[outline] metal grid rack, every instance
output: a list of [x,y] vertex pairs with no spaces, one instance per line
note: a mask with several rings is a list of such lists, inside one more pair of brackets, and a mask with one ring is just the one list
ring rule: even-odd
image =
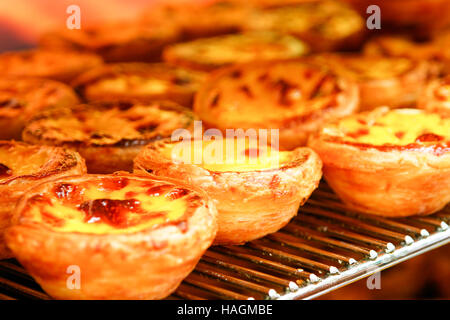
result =
[[[300,209],[300,213],[284,228],[278,232],[242,246],[214,247],[208,250],[193,272],[189,275],[169,299],[311,299],[355,281],[437,247],[450,243],[450,206],[432,216],[391,219],[359,214],[348,209],[329,188],[326,184],[321,184],[320,188],[314,192],[310,200]],[[50,299],[19,264],[14,260],[0,261],[0,299]]]

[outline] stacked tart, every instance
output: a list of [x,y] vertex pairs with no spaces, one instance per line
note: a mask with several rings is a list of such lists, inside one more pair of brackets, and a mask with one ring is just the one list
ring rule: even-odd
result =
[[[14,212],[14,225],[8,229],[6,237],[9,248],[45,291],[55,298],[62,299],[158,299],[168,296],[192,270],[204,252],[212,242],[217,229],[215,209],[202,192],[179,184],[127,174],[89,175],[66,177],[41,184],[27,193],[21,200]],[[81,280],[76,290],[67,285],[69,267],[80,271]],[[70,285],[77,285],[76,281]]]
[[135,63],[122,63],[118,64],[110,64],[95,68],[81,75],[73,84],[86,100],[91,101],[105,100],[106,101],[113,99],[122,100],[136,100],[146,102],[154,100],[170,100],[187,107],[191,107],[194,94],[198,89],[205,77],[204,73],[160,63],[155,64]]
[[166,62],[184,67],[198,70],[209,71],[222,67],[238,63],[243,63],[253,61],[258,61],[279,60],[297,58],[305,55],[308,51],[308,46],[301,41],[291,36],[268,31],[266,32],[251,32],[239,34],[234,34],[200,39],[168,46],[163,53],[163,57]]
[[31,188],[41,183],[60,177],[86,173],[86,169],[84,161],[78,153],[56,147],[44,146],[34,146],[19,142],[0,141],[0,250],[0,259],[8,258],[12,257],[12,253],[5,247],[4,235],[6,228],[11,225],[12,212],[19,198],[25,194]]
[[29,77],[49,78],[55,80],[69,83],[77,76],[91,68],[98,66],[102,64],[102,59],[96,55],[89,53],[83,53],[74,51],[57,49],[35,49],[13,52],[8,52],[0,54],[0,73],[4,76]]
[[214,140],[210,137],[202,140],[186,139],[176,142],[169,140],[164,140],[147,145],[135,160],[135,171],[146,172],[159,176],[179,179],[188,184],[205,190],[213,200],[218,210],[218,220],[219,228],[214,244],[241,244],[277,231],[285,225],[297,213],[299,206],[303,204],[317,187],[321,177],[321,160],[310,148],[298,148],[292,151],[279,151],[256,137],[235,136],[222,139],[218,135]]
[[153,102],[149,103],[129,102],[100,102],[86,105],[78,105],[68,108],[50,108],[39,113],[28,123],[23,132],[23,139],[28,142],[41,145],[64,146],[78,151],[85,158],[89,172],[96,173],[109,173],[120,170],[131,170],[134,158],[143,146],[149,142],[171,136],[173,131],[177,129],[183,129],[190,130],[193,124],[194,116],[191,111],[171,102]]
[[424,61],[418,61],[411,59],[399,57],[392,57],[340,54],[325,54],[315,58],[322,65],[327,65],[334,70],[337,74],[350,79],[358,84],[360,93],[360,110],[370,110],[376,107],[388,105],[392,107],[410,107],[415,105],[419,94],[423,89],[428,78],[429,74],[429,65]]
[[427,215],[442,209],[450,200],[450,119],[435,113],[431,113],[417,109],[399,109],[391,110],[386,107],[367,112],[350,116],[325,126],[308,143],[320,156],[324,164],[324,176],[328,183],[347,205],[361,212],[387,216]]
[[228,129],[279,129],[279,149],[288,150],[305,144],[308,136],[322,126],[326,121],[351,114],[357,109],[359,101],[358,86],[351,81],[341,77],[331,71],[316,64],[299,61],[283,61],[279,62],[253,63],[242,65],[237,65],[214,72],[198,92],[194,104],[194,109],[206,126],[219,129],[224,132]]
[[32,78],[24,78],[10,77],[0,79],[0,139],[20,139],[22,131],[26,122],[30,120],[33,115],[43,109],[49,107],[66,107],[79,103],[78,98],[73,90],[65,84],[51,80]]

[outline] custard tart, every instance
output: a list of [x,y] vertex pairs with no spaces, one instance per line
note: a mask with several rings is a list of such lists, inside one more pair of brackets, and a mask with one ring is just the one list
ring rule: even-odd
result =
[[13,226],[8,229],[6,234],[7,244],[19,261],[50,296],[59,299],[158,299],[168,296],[192,270],[204,252],[212,243],[217,229],[216,212],[214,206],[202,192],[182,185],[143,176],[119,173],[114,175],[87,175],[66,177],[42,184],[28,192],[18,204],[13,217]]
[[244,30],[251,31],[265,31],[269,30],[292,35],[308,43],[314,52],[333,51],[347,49],[355,49],[359,47],[364,39],[366,26],[365,22],[361,16],[349,6],[339,1],[306,1],[296,5],[271,8],[254,11],[245,22]]
[[0,73],[3,76],[32,77],[47,78],[68,83],[82,73],[90,69],[98,66],[102,64],[102,59],[96,55],[88,53],[83,53],[69,50],[37,49],[32,49],[28,50],[6,52],[0,54]]
[[47,107],[55,106],[56,107],[65,107],[77,104],[79,101],[77,96],[71,88],[62,83],[46,79],[7,77],[0,79],[0,139],[8,140],[13,139],[20,140],[22,131],[27,121],[37,112]]
[[109,22],[73,30],[67,29],[46,34],[40,39],[40,46],[47,48],[59,48],[90,52],[100,55],[107,62],[146,61],[155,61],[159,60],[162,48],[166,45],[175,41],[178,37],[178,30],[171,24],[157,21],[142,23],[138,21],[122,21],[118,22]]
[[168,100],[176,102],[187,107],[192,107],[193,96],[206,76],[203,72],[194,71],[161,63],[152,64],[140,63],[121,63],[117,64],[109,64],[91,70],[82,75],[71,84],[89,101],[94,101],[98,100],[109,101],[112,99],[122,100],[136,100],[144,102],[159,100]]
[[146,146],[135,160],[135,172],[149,172],[154,175],[178,179],[190,185],[198,187],[206,191],[213,201],[218,211],[218,231],[214,244],[242,244],[277,231],[287,224],[292,217],[296,215],[299,208],[317,187],[321,177],[321,160],[310,148],[298,148],[293,151],[279,151],[258,139],[234,136],[221,139],[198,139],[177,141],[165,140],[157,141]]
[[78,153],[60,148],[56,147],[29,145],[21,142],[7,141],[0,141],[0,259],[11,258],[12,254],[6,246],[4,238],[5,231],[11,224],[12,213],[19,198],[23,195],[31,188],[41,183],[60,177],[86,173],[86,169],[84,161]]
[[217,1],[209,4],[187,3],[164,3],[153,7],[142,15],[143,22],[150,21],[168,21],[177,27],[180,34],[180,38],[186,40],[220,35],[238,32],[242,30],[242,26],[252,9],[252,7],[247,5],[241,1],[240,3],[229,1]]
[[100,103],[78,105],[70,108],[53,108],[45,110],[38,114],[28,123],[23,132],[23,139],[29,143],[68,147],[78,151],[86,161],[89,173],[109,173],[120,170],[131,170],[133,166],[133,160],[143,146],[149,142],[171,136],[173,131],[177,129],[189,129],[193,126],[194,116],[191,111],[170,102],[137,103],[131,102],[98,102]]
[[216,71],[210,76],[196,95],[193,109],[207,127],[220,129],[224,132],[228,129],[279,129],[279,145],[281,150],[289,150],[305,144],[308,136],[322,126],[324,122],[351,114],[357,109],[359,101],[358,86],[352,82],[337,75],[331,71],[316,64],[303,61],[280,61],[276,62],[254,63],[242,65],[237,65]]
[[450,75],[440,79],[436,79],[430,82],[420,96],[418,102],[418,107],[432,112],[436,112],[442,114],[443,116],[450,117]]
[[385,216],[396,217],[431,214],[443,208],[450,200],[450,119],[435,113],[431,113],[416,109],[391,109],[383,107],[372,111],[350,116],[328,125],[310,139],[309,146],[318,153],[324,164],[324,177],[332,188],[348,206],[360,212]]
[[300,57],[304,55],[308,52],[308,46],[301,41],[291,36],[272,32],[248,32],[250,33],[235,34],[199,39],[192,41],[175,44],[166,48],[163,53],[163,59],[167,62],[184,67],[200,70],[209,71],[228,65],[253,61],[261,61],[290,59]]
[[419,61],[398,57],[369,56],[354,54],[323,54],[315,58],[318,63],[328,66],[341,76],[352,80],[358,85],[360,93],[360,110],[370,110],[380,106],[384,106],[388,105],[393,108],[415,106],[419,94],[424,88],[429,76],[429,65],[424,61]]

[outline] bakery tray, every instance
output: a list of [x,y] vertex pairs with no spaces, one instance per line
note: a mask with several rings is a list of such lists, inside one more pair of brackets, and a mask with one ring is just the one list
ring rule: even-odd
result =
[[[348,209],[330,189],[326,184],[322,183],[292,221],[280,231],[242,246],[216,246],[208,250],[193,272],[187,277],[169,299],[312,299],[401,262],[450,242],[450,206],[439,212],[430,216],[391,219],[360,214]],[[14,259],[0,261],[0,299],[51,299]]]

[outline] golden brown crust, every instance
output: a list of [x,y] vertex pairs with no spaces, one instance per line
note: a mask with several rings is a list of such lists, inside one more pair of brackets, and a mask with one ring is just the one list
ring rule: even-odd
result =
[[349,79],[358,84],[360,95],[360,110],[370,110],[380,106],[384,106],[388,105],[393,108],[406,107],[415,106],[419,94],[423,89],[430,73],[430,68],[426,61],[416,61],[412,59],[397,57],[370,56],[354,54],[323,54],[313,58],[319,63],[328,66],[338,74]]
[[277,168],[240,172],[227,171],[223,172],[207,170],[198,165],[174,161],[163,154],[160,150],[168,143],[174,143],[169,140],[164,140],[147,145],[135,159],[135,172],[145,171],[160,176],[179,179],[190,185],[198,187],[206,191],[215,203],[219,213],[218,217],[219,229],[214,244],[241,244],[264,236],[277,231],[289,222],[291,218],[297,214],[299,206],[303,204],[317,187],[320,180],[322,163],[318,156],[310,148],[298,148],[291,153],[289,161],[282,163]]
[[306,44],[292,36],[267,31],[265,32],[250,32],[239,34],[234,34],[201,39],[172,45],[164,49],[163,56],[164,61],[187,68],[205,71],[211,71],[218,68],[238,63],[244,63],[254,61],[260,61],[279,60],[297,58],[303,56],[310,50]]
[[[433,213],[443,208],[450,200],[450,142],[430,132],[416,138],[415,143],[405,144],[397,144],[394,140],[388,144],[378,144],[351,142],[353,139],[342,138],[342,129],[336,129],[334,124],[324,128],[311,138],[308,145],[318,153],[324,164],[324,176],[328,183],[346,204],[358,211],[366,213],[395,217],[414,215],[425,215]],[[363,137],[374,126],[378,126],[378,118],[390,111],[386,108],[380,108],[371,112],[350,116],[364,122],[365,129],[356,131]],[[407,112],[421,113],[415,109],[398,109]],[[408,135],[408,132],[399,132],[396,136]],[[404,123],[412,128],[414,128],[415,123]],[[351,133],[346,133],[345,135],[359,138]],[[391,127],[394,132],[396,127]]]
[[353,113],[358,108],[359,98],[357,86],[332,72],[314,64],[301,61],[281,61],[270,63],[256,63],[234,66],[214,72],[199,91],[194,101],[194,110],[207,126],[223,130],[235,128],[250,129],[279,129],[280,141],[280,149],[289,150],[305,144],[308,136],[319,128],[324,122]]
[[182,39],[186,40],[220,35],[238,32],[242,29],[242,25],[252,8],[243,2],[235,3],[228,1],[219,1],[208,4],[188,3],[167,3],[154,6],[142,15],[143,22],[152,21],[169,21],[176,26]]
[[168,100],[176,102],[187,107],[191,107],[194,94],[198,89],[206,75],[203,73],[160,63],[156,64],[132,63],[122,63],[105,65],[87,72],[78,77],[72,84],[88,101],[132,100],[136,100],[146,102],[157,100]]
[[107,62],[144,61],[155,61],[159,59],[162,48],[166,45],[176,40],[178,36],[177,31],[173,25],[159,21],[147,22],[145,23],[132,21],[130,22],[124,22],[104,23],[80,29],[67,30],[49,33],[43,36],[40,40],[40,45],[45,48],[56,49],[60,48],[94,53],[100,56]]
[[448,76],[441,79],[436,79],[430,82],[420,96],[418,102],[418,107],[432,112],[437,112],[447,117],[450,117],[450,77]]
[[[74,176],[49,182],[34,189],[22,198],[15,211],[15,225],[8,229],[6,237],[9,246],[21,263],[48,294],[57,299],[162,299],[175,290],[178,285],[193,269],[203,253],[213,241],[217,228],[215,208],[203,192],[159,179],[121,173],[113,175],[94,175]],[[77,199],[72,203],[68,198],[61,200],[53,192],[55,187],[62,184],[83,188],[86,182],[96,185],[101,189],[105,189],[104,180],[120,180],[148,184],[148,191],[153,187],[167,186],[177,189],[183,188],[188,194],[196,197],[196,202],[188,201],[192,211],[183,221],[183,227],[170,223],[129,233],[126,226],[117,233],[96,234],[89,231],[99,227],[95,222],[90,223],[88,231],[73,232],[58,231],[46,223],[33,220],[30,215],[30,209],[39,208],[39,203],[48,199],[61,203],[68,201],[74,205],[80,204]],[[69,289],[67,283],[69,266],[77,266],[81,272],[80,289]],[[106,209],[113,219],[117,212]],[[141,195],[144,199],[153,195]],[[69,220],[63,219],[63,223]]]
[[304,1],[294,5],[263,9],[254,11],[245,22],[245,29],[252,31],[270,30],[292,35],[297,37],[308,43],[314,52],[335,51],[346,49],[357,49],[365,38],[366,28],[364,21],[360,15],[346,4],[338,1]]
[[89,172],[94,173],[108,173],[120,170],[131,170],[133,159],[144,145],[152,141],[171,136],[174,130],[181,128],[190,130],[195,117],[191,111],[171,102],[153,102],[149,103],[129,102],[101,102],[84,105],[78,105],[71,108],[59,108],[49,109],[37,114],[28,124],[23,132],[23,140],[35,144],[63,146],[76,150],[85,158]]
[[0,168],[1,166],[0,178],[0,259],[10,258],[12,255],[5,245],[4,236],[5,229],[10,226],[12,213],[18,199],[29,189],[41,183],[60,177],[77,174],[82,174],[86,172],[86,167],[84,161],[78,153],[56,147],[40,146],[34,146],[19,142],[9,141],[0,141]]
[[27,121],[37,112],[47,107],[66,107],[79,103],[78,97],[72,89],[65,84],[50,80],[33,78],[27,78],[9,77],[0,79],[0,139],[13,139],[20,140],[22,131]]
[[4,76],[31,77],[47,78],[68,83],[72,81],[75,77],[91,68],[96,67],[102,64],[101,58],[96,55],[88,53],[82,53],[70,50],[52,49],[34,49],[14,52],[8,52],[0,54],[0,73]]

